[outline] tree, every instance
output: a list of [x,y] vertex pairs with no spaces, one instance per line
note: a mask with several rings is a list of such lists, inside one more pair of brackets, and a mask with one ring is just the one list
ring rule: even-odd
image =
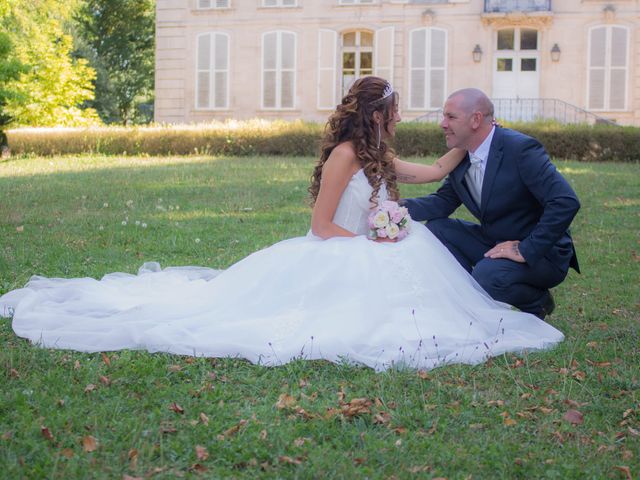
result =
[[151,0],[86,0],[77,17],[84,42],[92,49],[93,54],[87,55],[97,72],[95,87],[96,99],[92,103],[105,122],[129,123],[150,120],[149,115],[141,111],[141,106],[151,103],[153,97],[155,33],[155,2]]
[[5,111],[7,102],[11,100],[16,100],[20,98],[20,94],[14,89],[10,88],[9,82],[18,79],[21,74],[27,72],[28,68],[15,58],[12,58],[13,47],[9,35],[0,31],[0,148],[6,147],[7,143],[6,135],[3,130],[12,122],[12,116]]
[[33,0],[28,2],[21,0],[3,0],[4,5],[0,19],[0,25],[11,39],[14,46],[16,57],[23,63],[29,65],[29,70],[21,73],[18,79],[11,81],[9,85],[18,95],[7,100],[5,112],[14,117],[14,122],[20,125],[43,126],[68,125],[83,125],[99,123],[99,118],[94,110],[81,108],[86,101],[93,98],[93,82],[95,72],[85,59],[72,59],[73,41],[66,29],[78,2],[61,0]]

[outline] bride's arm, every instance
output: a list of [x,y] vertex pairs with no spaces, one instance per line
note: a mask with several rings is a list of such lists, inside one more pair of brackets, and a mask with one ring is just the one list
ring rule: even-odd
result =
[[355,159],[355,155],[349,146],[343,145],[336,146],[323,166],[319,192],[312,211],[311,228],[313,234],[324,239],[338,236],[351,237],[356,235],[332,222],[341,197],[351,178],[358,167]]
[[466,150],[457,148],[453,148],[431,165],[425,165],[394,159],[394,165],[396,172],[398,182],[411,184],[426,183],[439,181],[446,177],[462,160],[466,154]]

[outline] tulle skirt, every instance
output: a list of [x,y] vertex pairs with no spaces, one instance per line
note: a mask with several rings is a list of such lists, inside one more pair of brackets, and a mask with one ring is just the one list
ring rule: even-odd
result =
[[90,278],[69,279],[32,277],[25,287],[0,296],[0,314],[13,317],[12,324],[15,333],[42,347],[90,352],[135,349],[206,357],[240,357],[261,365],[279,365],[298,358],[353,362],[381,370],[394,366],[427,369],[450,363],[476,364],[501,353],[548,348],[564,339],[561,332],[538,318],[492,300],[423,224],[413,222],[410,236],[397,243],[374,243],[363,236],[322,240],[311,235],[286,240],[252,254],[224,271],[201,267],[177,267],[161,269],[157,263],[146,263],[137,274],[111,273],[98,280]]

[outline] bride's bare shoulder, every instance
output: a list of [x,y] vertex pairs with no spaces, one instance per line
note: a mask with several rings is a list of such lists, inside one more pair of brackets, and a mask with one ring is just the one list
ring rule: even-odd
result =
[[335,146],[326,162],[326,166],[339,169],[347,173],[353,174],[359,170],[360,166],[354,146],[351,142],[344,142]]

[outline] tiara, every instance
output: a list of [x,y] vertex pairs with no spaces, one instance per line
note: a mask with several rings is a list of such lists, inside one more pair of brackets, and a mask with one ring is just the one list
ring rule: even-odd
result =
[[373,101],[372,103],[378,103],[392,95],[394,92],[392,85],[388,82],[386,82],[386,85],[383,91],[383,92],[382,96],[378,99]]

